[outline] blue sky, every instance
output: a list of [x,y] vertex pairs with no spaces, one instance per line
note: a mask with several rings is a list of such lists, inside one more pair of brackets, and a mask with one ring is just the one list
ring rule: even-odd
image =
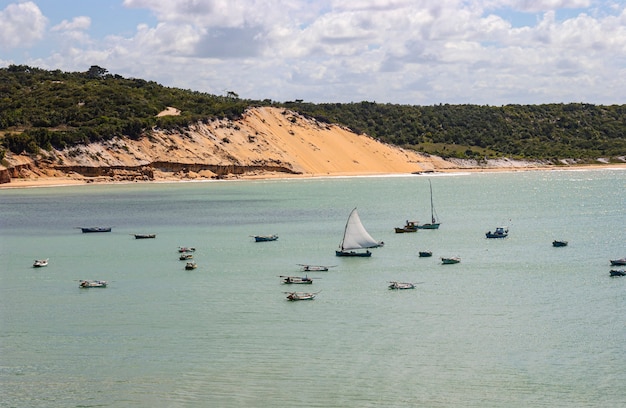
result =
[[84,71],[96,64],[114,74],[155,81],[164,85],[217,94],[233,91],[244,98],[284,101],[299,99],[316,103],[369,101],[418,105],[469,103],[487,105],[583,102],[601,104],[626,104],[626,5],[622,0],[241,0],[0,0],[0,67],[17,64],[67,71]]

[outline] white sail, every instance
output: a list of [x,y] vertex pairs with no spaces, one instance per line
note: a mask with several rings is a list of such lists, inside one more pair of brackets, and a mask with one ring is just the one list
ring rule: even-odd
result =
[[342,250],[349,250],[380,247],[382,243],[376,241],[365,229],[355,207],[352,211],[347,222],[344,233],[344,237],[340,246]]

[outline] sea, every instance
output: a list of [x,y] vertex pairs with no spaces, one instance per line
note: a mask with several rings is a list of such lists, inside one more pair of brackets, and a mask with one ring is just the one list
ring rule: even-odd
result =
[[[396,176],[83,185],[0,190],[0,407],[622,407],[626,406],[626,277],[610,277],[610,259],[626,257],[626,170],[601,170],[434,174]],[[371,258],[336,258],[348,215],[356,207],[366,231],[386,245],[372,250]],[[397,235],[393,230],[409,220],[430,221],[430,180],[441,228]],[[304,276],[299,264],[330,265],[328,272],[309,272],[313,285],[285,285],[280,276]],[[194,247],[195,270],[186,270],[177,250],[180,246]],[[289,302],[286,291],[316,291],[315,300]],[[506,225],[510,235],[504,239],[486,239],[485,232]],[[107,280],[107,288],[78,288],[81,279]],[[415,282],[415,290],[388,290],[390,281]],[[111,226],[112,232],[84,234],[79,227]],[[277,234],[277,241],[256,243],[251,236]],[[442,266],[441,257],[460,256],[460,264]],[[50,258],[48,267],[32,268],[35,259]],[[135,239],[134,234],[156,234],[156,239]],[[567,240],[567,247],[552,247],[553,240]],[[418,251],[433,251],[431,258],[419,258]]]

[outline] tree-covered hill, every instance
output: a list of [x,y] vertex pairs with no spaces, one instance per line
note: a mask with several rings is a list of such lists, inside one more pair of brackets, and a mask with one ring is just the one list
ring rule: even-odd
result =
[[344,124],[358,132],[363,132],[386,142],[447,157],[481,158],[487,156],[506,156],[524,159],[557,159],[561,158],[590,159],[602,157],[618,157],[626,154],[626,105],[603,106],[583,104],[506,105],[500,107],[469,105],[406,106],[366,102],[346,104],[307,104],[294,102],[287,104],[290,108],[312,116],[319,120]]
[[[49,71],[21,65],[0,69],[0,132],[3,149],[18,153],[37,153],[39,149],[63,148],[67,146],[124,136],[136,139],[145,136],[155,127],[181,130],[192,123],[220,118],[238,119],[248,107],[265,105],[282,106],[322,121],[345,125],[358,133],[365,133],[385,142],[445,157],[476,158],[505,156],[524,159],[571,159],[591,160],[601,157],[612,158],[626,155],[626,105],[561,104],[492,106],[462,105],[411,106],[365,102],[345,104],[313,104],[300,101],[281,103],[240,99],[233,90],[222,96],[161,86],[155,82],[109,74],[105,68],[93,66],[86,72]],[[169,106],[175,107],[181,111],[181,115],[156,117],[158,113]]]

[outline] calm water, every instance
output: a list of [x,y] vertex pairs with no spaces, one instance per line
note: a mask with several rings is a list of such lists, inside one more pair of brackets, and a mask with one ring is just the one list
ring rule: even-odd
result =
[[[13,407],[382,407],[626,407],[626,278],[609,278],[609,259],[626,256],[626,171],[615,170],[431,176],[436,210],[443,223],[439,230],[396,235],[392,229],[410,219],[429,219],[428,180],[426,176],[64,187],[0,191],[0,406]],[[356,206],[370,235],[387,243],[368,259],[347,259],[334,257],[349,212]],[[328,272],[311,273],[315,284],[304,288],[321,292],[313,302],[287,302],[278,275],[298,275],[298,263],[337,265]],[[185,272],[176,247],[195,246],[198,269]],[[510,226],[510,237],[504,240],[486,240],[483,233],[500,225]],[[107,289],[78,289],[78,279],[104,279],[111,282]],[[391,291],[386,288],[389,280],[419,282],[415,290]],[[114,226],[111,233],[82,235],[76,226]],[[254,243],[251,234],[279,234],[278,242]],[[461,256],[459,265],[440,265],[440,256]],[[50,266],[38,270],[31,267],[34,258],[50,258]],[[134,240],[133,233],[156,233],[156,240]],[[552,248],[553,239],[569,240],[566,248]],[[418,250],[433,250],[433,258],[418,258]]]

